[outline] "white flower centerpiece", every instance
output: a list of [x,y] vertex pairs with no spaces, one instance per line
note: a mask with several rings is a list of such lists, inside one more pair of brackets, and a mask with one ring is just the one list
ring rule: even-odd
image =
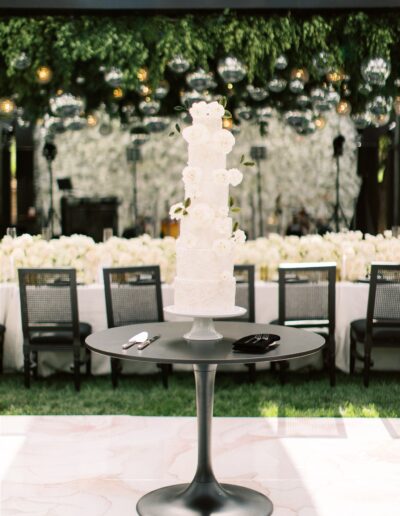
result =
[[171,217],[180,220],[180,236],[177,242],[177,271],[174,284],[174,305],[165,310],[170,313],[194,316],[195,322],[193,328],[185,338],[201,340],[213,340],[223,337],[215,331],[212,325],[212,317],[231,317],[244,314],[244,309],[235,306],[236,283],[233,273],[235,248],[245,242],[245,235],[233,221],[229,213],[229,208],[233,213],[233,201],[229,194],[229,187],[239,185],[243,178],[242,172],[236,168],[226,169],[226,155],[232,150],[235,140],[230,132],[222,128],[222,119],[225,113],[224,107],[216,102],[208,103],[198,102],[190,110],[194,125],[184,129],[182,135],[188,144],[189,164],[183,169],[182,176],[185,188],[185,201],[172,206],[170,212]]

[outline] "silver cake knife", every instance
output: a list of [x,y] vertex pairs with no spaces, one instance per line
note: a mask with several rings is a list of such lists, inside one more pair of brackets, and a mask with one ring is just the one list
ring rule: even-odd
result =
[[156,340],[160,338],[160,335],[156,335],[151,338],[148,339],[144,342],[140,344],[138,344],[137,349],[140,350],[141,350],[145,348],[150,344]]

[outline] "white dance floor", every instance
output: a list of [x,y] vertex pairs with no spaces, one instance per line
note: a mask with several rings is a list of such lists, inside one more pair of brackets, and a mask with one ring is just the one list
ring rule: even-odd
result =
[[[150,490],[171,484],[190,481],[194,473],[196,458],[196,422],[194,418],[176,418],[109,416],[12,416],[0,418],[0,440],[1,516],[27,515],[34,516],[127,516],[136,514],[135,507],[138,498]],[[213,446],[214,468],[218,480],[246,486],[261,491],[273,500],[275,516],[393,516],[400,513],[400,419],[260,418],[216,418],[213,423]]]

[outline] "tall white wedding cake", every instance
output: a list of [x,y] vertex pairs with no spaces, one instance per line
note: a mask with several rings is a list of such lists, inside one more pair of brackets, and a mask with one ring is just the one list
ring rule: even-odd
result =
[[216,315],[230,313],[235,305],[235,279],[233,274],[235,245],[245,242],[245,233],[238,229],[230,216],[230,208],[234,211],[233,200],[229,194],[229,185],[236,186],[242,182],[243,174],[236,168],[226,170],[226,156],[231,150],[236,140],[228,130],[222,128],[222,121],[225,111],[224,107],[216,102],[208,103],[201,102],[193,104],[189,112],[194,123],[182,131],[183,138],[188,142],[188,164],[183,171],[183,179],[185,190],[185,201],[174,205],[170,210],[171,217],[180,220],[180,234],[176,246],[177,272],[174,285],[175,296],[174,301],[175,309],[193,315],[198,313]]

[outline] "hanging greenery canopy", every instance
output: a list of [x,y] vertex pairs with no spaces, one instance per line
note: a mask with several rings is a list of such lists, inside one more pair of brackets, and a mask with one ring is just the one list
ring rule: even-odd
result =
[[[12,17],[0,19],[0,97],[12,100],[19,109],[20,119],[35,119],[51,112],[49,101],[66,92],[84,100],[84,110],[86,115],[104,103],[111,114],[129,118],[134,110],[137,115],[171,115],[176,106],[194,98],[193,85],[197,86],[197,95],[203,99],[223,95],[228,97],[228,109],[235,115],[250,106],[252,110],[272,106],[283,112],[294,109],[324,111],[323,96],[329,93],[336,102],[336,109],[343,114],[369,111],[377,124],[382,116],[388,117],[400,85],[400,12],[368,13],[362,12],[332,15],[290,14],[280,15],[246,14],[226,11],[208,15],[99,17],[91,16],[62,16]],[[14,111],[14,105],[3,105],[0,100],[0,112],[6,115]],[[181,63],[190,67],[184,73],[176,73]],[[200,70],[200,76],[189,77],[190,73]],[[220,61],[231,55],[232,62]],[[344,105],[337,105],[341,98]]]

